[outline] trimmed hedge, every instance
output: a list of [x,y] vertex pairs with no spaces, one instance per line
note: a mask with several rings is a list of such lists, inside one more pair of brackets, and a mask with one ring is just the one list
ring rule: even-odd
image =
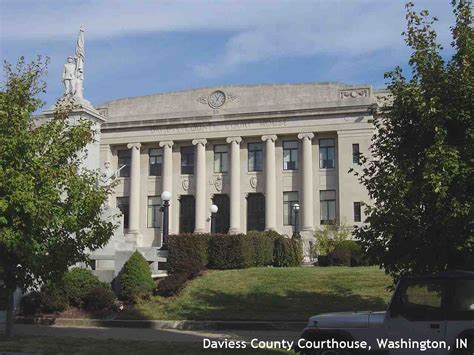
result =
[[89,292],[94,289],[100,287],[107,288],[107,284],[103,283],[89,270],[81,268],[73,268],[65,273],[62,279],[61,285],[68,299],[70,304],[79,308],[83,308],[86,297]]
[[240,234],[234,235],[224,234],[213,235],[210,241],[209,250],[209,260],[208,267],[214,269],[237,269],[250,267],[255,264],[255,254],[253,242],[253,238]]
[[291,267],[300,266],[303,260],[303,251],[302,242],[300,239],[284,237],[285,236],[280,236],[275,239],[273,259],[273,265],[277,267]]
[[360,266],[364,266],[368,265],[368,261],[366,256],[360,245],[357,241],[351,240],[344,240],[337,244],[333,252],[329,256],[331,260],[332,265]]
[[275,231],[266,231],[262,232],[258,231],[248,231],[247,236],[253,240],[254,256],[254,266],[268,266],[273,264],[273,258],[275,239],[281,236]]
[[154,288],[155,284],[151,276],[151,271],[147,261],[139,251],[135,251],[124,265],[118,277],[120,286],[120,295],[122,299],[135,301],[137,299],[149,296]]
[[175,272],[176,265],[182,260],[195,260],[205,266],[208,264],[209,258],[209,242],[211,238],[210,234],[183,234],[179,235],[169,235],[168,244],[169,253],[167,258],[168,270],[171,273]]

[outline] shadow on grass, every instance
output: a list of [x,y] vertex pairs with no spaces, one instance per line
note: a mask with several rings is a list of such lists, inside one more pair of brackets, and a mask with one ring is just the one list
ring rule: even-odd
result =
[[119,318],[124,319],[156,319],[153,310],[154,304],[158,307],[164,307],[164,314],[167,319],[208,320],[243,320],[266,321],[306,321],[311,315],[330,312],[353,311],[364,311],[368,310],[377,311],[386,309],[386,302],[382,297],[364,296],[352,293],[350,289],[339,287],[335,291],[329,292],[289,291],[280,294],[261,292],[256,291],[238,295],[213,290],[193,291],[186,297],[191,301],[177,302],[169,302],[157,297],[140,307],[135,308],[128,311]]

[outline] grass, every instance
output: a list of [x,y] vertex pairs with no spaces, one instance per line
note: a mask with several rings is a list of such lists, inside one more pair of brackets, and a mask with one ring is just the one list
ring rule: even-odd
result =
[[215,355],[226,354],[242,354],[246,355],[257,354],[279,354],[288,353],[281,350],[248,349],[242,350],[227,350],[203,349],[201,343],[173,343],[146,341],[138,341],[109,339],[105,340],[88,338],[64,337],[30,337],[17,337],[12,340],[7,340],[0,338],[0,352],[26,352],[38,354],[47,354],[55,355],[64,354],[71,355],[88,354],[86,355],[121,354],[128,355],[132,353],[143,355],[148,354],[211,354]]
[[177,320],[181,319],[196,320],[301,320],[305,321],[312,315],[325,312],[365,310],[384,310],[389,297],[388,287],[392,280],[376,267],[361,267],[353,268],[347,267],[307,268],[256,268],[219,271],[213,270],[207,271],[205,275],[190,282],[180,295],[173,298],[153,297],[147,301],[142,301],[133,308],[120,315],[120,319],[144,319]]

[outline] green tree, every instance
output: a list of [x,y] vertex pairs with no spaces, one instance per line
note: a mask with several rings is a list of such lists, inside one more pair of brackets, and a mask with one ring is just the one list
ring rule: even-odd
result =
[[0,91],[0,267],[9,297],[6,334],[11,337],[13,330],[12,295],[17,286],[24,290],[39,283],[60,278],[70,265],[87,260],[86,249],[93,250],[104,246],[113,233],[114,224],[101,218],[102,206],[113,186],[102,186],[98,184],[99,173],[81,168],[83,149],[94,139],[90,121],[82,120],[73,126],[68,120],[68,115],[72,107],[63,100],[52,119],[40,125],[32,117],[33,113],[44,105],[38,96],[46,90],[41,78],[45,73],[48,61],[37,60],[27,64],[22,57],[15,66],[4,63],[5,80]]
[[371,149],[371,157],[362,157],[363,168],[358,176],[361,182],[367,189],[374,204],[366,208],[367,220],[369,224],[356,230],[355,235],[362,243],[372,260],[377,263],[396,279],[403,274],[417,274],[435,272],[455,268],[472,268],[474,264],[473,210],[474,172],[473,70],[474,50],[471,5],[471,0],[453,0],[452,5],[456,21],[451,30],[453,38],[452,45],[454,53],[446,63],[441,56],[442,47],[437,43],[437,37],[432,25],[437,18],[431,18],[427,10],[417,13],[412,2],[406,5],[407,30],[404,34],[406,43],[413,50],[409,62],[412,72],[411,78],[407,79],[399,66],[385,75],[390,81],[388,88],[392,96],[378,114],[374,113],[375,132]]

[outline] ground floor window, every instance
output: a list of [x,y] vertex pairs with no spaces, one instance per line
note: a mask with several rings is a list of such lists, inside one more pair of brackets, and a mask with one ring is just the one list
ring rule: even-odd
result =
[[129,197],[117,197],[116,202],[117,207],[121,212],[123,216],[123,225],[124,229],[128,229],[129,227]]
[[149,196],[148,198],[147,217],[147,227],[150,228],[160,228],[161,224],[161,214],[160,210],[161,206],[161,197],[159,196]]
[[182,195],[180,198],[180,210],[179,221],[180,233],[193,233],[195,228],[195,197],[192,195]]
[[247,199],[247,231],[254,230],[261,231],[265,230],[265,198],[263,194],[259,193],[249,193]]
[[226,194],[215,194],[213,198],[213,203],[218,207],[218,211],[215,217],[215,232],[224,234],[228,233],[230,224],[230,205],[229,196]]
[[320,225],[330,224],[334,224],[336,221],[336,190],[321,190],[320,193]]
[[295,216],[294,205],[299,203],[299,199],[298,192],[283,192],[283,219],[284,225],[294,225],[295,223]]
[[361,222],[361,202],[355,202],[354,201],[353,206],[354,222]]

